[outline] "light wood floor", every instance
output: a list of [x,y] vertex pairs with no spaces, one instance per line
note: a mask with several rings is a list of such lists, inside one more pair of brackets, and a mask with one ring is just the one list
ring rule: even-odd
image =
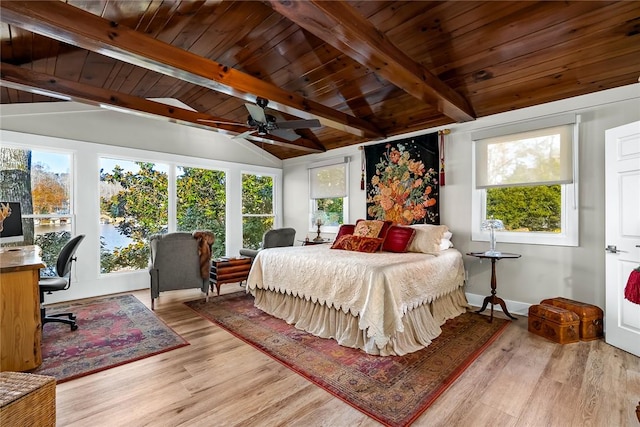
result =
[[[181,302],[201,297],[197,290],[164,292],[156,304],[156,314],[192,345],[58,385],[57,390],[57,426],[312,426],[375,426],[379,424],[277,362],[196,314]],[[639,426],[634,411],[640,399],[640,359],[606,344],[602,340],[565,345],[558,345],[528,333],[526,317],[512,323],[506,330],[413,425],[424,426]],[[148,291],[134,293],[145,304],[150,305]],[[222,286],[223,293],[241,290],[235,283]]]

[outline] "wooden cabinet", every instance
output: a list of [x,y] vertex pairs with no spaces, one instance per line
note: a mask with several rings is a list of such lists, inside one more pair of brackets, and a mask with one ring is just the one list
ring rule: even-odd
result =
[[39,269],[45,267],[40,258],[40,249],[35,246],[25,246],[18,250],[0,249],[0,371],[25,371],[34,369],[42,363],[41,343],[42,325],[40,314],[39,289]]
[[252,258],[248,257],[236,257],[232,258],[219,258],[212,260],[210,279],[211,291],[215,285],[218,296],[221,284],[230,283],[234,283],[246,281],[251,268]]

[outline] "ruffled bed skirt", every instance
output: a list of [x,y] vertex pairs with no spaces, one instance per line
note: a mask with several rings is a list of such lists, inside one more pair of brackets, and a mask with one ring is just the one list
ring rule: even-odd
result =
[[419,350],[429,345],[441,332],[440,326],[447,320],[464,313],[469,308],[462,286],[454,291],[431,302],[415,308],[404,315],[403,320],[404,331],[394,333],[384,347],[380,348],[375,344],[373,338],[367,337],[366,332],[359,328],[359,320],[357,316],[329,307],[290,295],[258,288],[251,290],[255,297],[255,306],[263,311],[318,337],[335,339],[340,345],[360,349],[370,354],[383,356],[402,355]]

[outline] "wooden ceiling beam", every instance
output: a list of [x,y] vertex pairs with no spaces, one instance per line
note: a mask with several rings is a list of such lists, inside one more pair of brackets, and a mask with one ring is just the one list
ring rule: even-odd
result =
[[370,122],[344,113],[298,95],[217,62],[202,57],[160,41],[141,33],[59,1],[0,1],[0,17],[3,22],[137,66],[173,77],[254,103],[256,95],[270,100],[269,107],[305,119],[318,118],[323,125],[371,139],[383,138],[384,134]]
[[[228,120],[153,101],[119,92],[113,91],[59,78],[5,63],[0,63],[0,84],[5,87],[58,98],[71,100],[85,104],[126,112],[134,112],[175,123],[236,135],[248,130],[247,126],[231,124]],[[252,141],[262,142],[310,153],[317,153],[327,151],[311,141],[302,137],[294,142],[290,142],[272,135],[265,137],[258,137],[250,136]],[[203,120],[222,122],[209,124],[201,121]]]
[[387,80],[411,95],[436,107],[440,112],[457,122],[471,121],[475,119],[475,113],[465,98],[443,82],[420,64],[414,61],[392,43],[365,18],[346,2],[338,1],[322,1],[314,0],[304,1],[270,0],[268,2],[274,10],[331,45],[362,65],[366,66]]

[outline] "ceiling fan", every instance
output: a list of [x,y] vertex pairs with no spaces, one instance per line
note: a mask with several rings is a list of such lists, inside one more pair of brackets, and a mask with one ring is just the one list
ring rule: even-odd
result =
[[[246,124],[241,124],[252,129],[235,136],[234,138],[244,137],[273,135],[288,141],[293,141],[302,137],[292,129],[311,128],[321,127],[320,121],[316,119],[304,120],[284,120],[266,112],[266,107],[269,101],[265,98],[257,97],[256,104],[244,103],[249,113]],[[204,119],[199,119],[199,121],[216,123],[221,124],[229,124],[240,125],[237,123],[221,122]]]

